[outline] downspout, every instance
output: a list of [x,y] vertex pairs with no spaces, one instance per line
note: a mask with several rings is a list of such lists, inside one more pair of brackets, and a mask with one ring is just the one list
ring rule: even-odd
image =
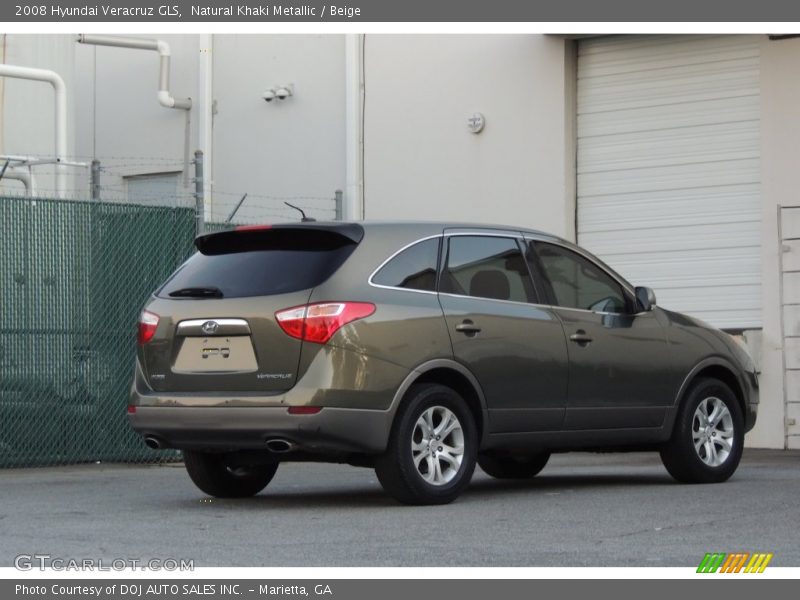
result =
[[[0,78],[0,152],[4,152],[4,139],[5,99],[5,79]],[[0,64],[5,64],[6,51],[7,35],[5,32],[2,36],[2,45],[0,45]]]
[[0,76],[21,79],[46,82],[51,84],[55,92],[55,148],[56,170],[55,184],[58,197],[64,197],[66,192],[65,165],[63,164],[66,159],[67,151],[67,110],[66,87],[64,82],[60,75],[51,70],[0,64]]
[[214,111],[213,88],[213,54],[214,38],[213,34],[202,34],[199,40],[199,69],[197,103],[195,111],[197,126],[197,134],[198,145],[203,154],[203,165],[204,175],[203,179],[204,217],[207,221],[213,220],[214,214],[213,197],[212,192],[214,169],[213,140],[213,125]]
[[363,171],[364,159],[363,127],[364,121],[364,72],[363,35],[347,34],[345,40],[345,135],[346,157],[346,185],[344,218],[351,220],[364,220],[364,175]]
[[188,185],[189,152],[190,140],[190,112],[192,108],[192,98],[175,98],[170,91],[170,75],[171,53],[169,44],[162,40],[154,39],[86,34],[79,34],[77,39],[78,43],[101,46],[124,48],[152,51],[158,52],[159,57],[159,79],[157,95],[157,99],[160,105],[167,108],[184,110],[186,118],[184,148],[184,185]]

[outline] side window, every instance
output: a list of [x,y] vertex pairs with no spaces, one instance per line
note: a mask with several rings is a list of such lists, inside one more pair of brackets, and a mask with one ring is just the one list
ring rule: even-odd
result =
[[434,292],[436,288],[436,276],[440,238],[433,238],[415,244],[399,253],[381,268],[372,279],[373,283],[386,286]]
[[563,247],[546,243],[536,242],[534,246],[541,266],[549,283],[558,306],[601,312],[622,313],[626,312],[626,300],[621,286],[600,268],[582,256]]
[[531,278],[525,261],[516,240],[512,238],[481,236],[451,236],[448,241],[447,261],[442,276],[440,291],[468,296],[522,302],[535,302],[536,298]]

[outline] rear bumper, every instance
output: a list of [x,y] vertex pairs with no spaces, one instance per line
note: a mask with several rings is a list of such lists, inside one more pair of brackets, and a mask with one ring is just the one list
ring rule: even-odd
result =
[[[376,454],[385,451],[391,427],[394,396],[401,383],[409,374],[409,370],[384,360],[375,359],[336,347],[326,346],[317,352],[301,378],[289,391],[277,393],[166,392],[152,389],[146,382],[138,360],[129,403],[136,411],[128,414],[130,425],[142,436],[155,438],[162,448],[209,450],[267,449],[266,442],[275,439],[288,441],[296,447],[297,454],[304,453],[319,455]],[[289,414],[289,407],[323,407],[316,414]],[[355,375],[343,376],[338,373],[349,370],[355,370]]]
[[135,413],[128,413],[129,421],[135,431],[145,438],[153,436],[164,448],[195,449],[266,449],[266,442],[273,439],[285,440],[295,444],[299,451],[323,454],[340,454],[344,453],[377,454],[385,450],[391,425],[390,411],[338,408],[322,408],[319,413],[306,415],[290,415],[285,407],[190,407],[138,406]]

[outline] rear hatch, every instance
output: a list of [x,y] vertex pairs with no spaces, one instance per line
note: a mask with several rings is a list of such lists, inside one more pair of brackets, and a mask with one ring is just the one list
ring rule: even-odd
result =
[[139,356],[145,378],[154,390],[168,392],[247,392],[278,393],[290,389],[296,383],[302,341],[285,333],[276,321],[275,312],[307,304],[314,288],[329,278],[347,259],[363,237],[363,228],[354,224],[303,224],[245,227],[198,237],[195,243],[199,250],[180,267],[156,293],[143,314],[143,320],[152,322],[149,340],[140,325]]

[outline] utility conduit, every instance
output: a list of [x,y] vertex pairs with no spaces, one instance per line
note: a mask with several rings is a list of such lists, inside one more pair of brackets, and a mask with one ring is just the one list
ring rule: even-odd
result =
[[189,150],[191,134],[190,127],[190,118],[192,106],[192,98],[176,98],[169,92],[170,82],[170,71],[171,51],[167,42],[157,39],[85,34],[79,34],[77,39],[78,43],[100,46],[126,48],[158,52],[160,61],[158,90],[157,97],[159,104],[167,108],[185,110],[184,157],[183,175],[184,186],[188,185],[189,155]]
[[34,177],[28,170],[11,167],[8,168],[3,176],[3,179],[16,180],[21,182],[25,188],[26,196],[36,196],[36,189]]
[[55,149],[56,169],[55,186],[59,197],[64,197],[66,190],[65,167],[64,163],[67,153],[67,104],[65,83],[59,74],[51,70],[0,64],[0,76],[21,79],[51,83],[55,92]]
[[160,58],[159,87],[157,94],[158,101],[163,107],[187,110],[191,110],[192,102],[190,98],[176,98],[169,92],[171,54],[169,45],[164,40],[113,36],[85,34],[79,34],[77,42],[84,44],[154,51],[158,52]]

